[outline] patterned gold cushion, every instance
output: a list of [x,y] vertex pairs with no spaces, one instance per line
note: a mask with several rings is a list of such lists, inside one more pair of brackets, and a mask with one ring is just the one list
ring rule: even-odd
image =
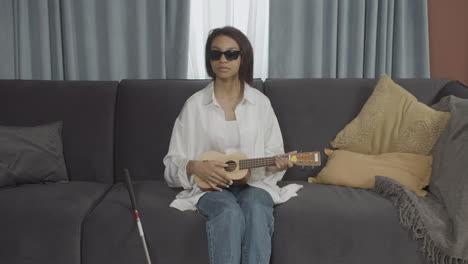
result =
[[432,156],[428,156],[409,153],[386,153],[378,155],[368,155],[342,150],[333,151],[326,148],[325,152],[328,156],[328,161],[326,165],[316,177],[310,177],[309,182],[321,184],[329,184],[368,189],[372,189],[375,184],[375,176],[385,176],[393,179],[397,181],[420,196],[425,196],[427,193],[423,188],[428,185],[432,170]]
[[357,117],[353,120],[340,131],[331,143],[332,146],[336,148],[366,154],[378,154],[391,152],[412,153],[424,155],[429,155],[434,145],[444,129],[450,117],[450,113],[437,111],[418,101],[414,96],[394,82],[388,75],[382,75],[373,92]]

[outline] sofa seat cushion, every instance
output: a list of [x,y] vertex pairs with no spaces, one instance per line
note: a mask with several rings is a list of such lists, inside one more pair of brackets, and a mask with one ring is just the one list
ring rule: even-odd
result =
[[381,197],[372,191],[348,187],[298,182],[281,182],[280,185],[294,183],[304,184],[304,188],[298,192],[298,196],[285,203],[275,207],[275,228],[273,242],[273,263],[357,263],[361,264],[372,263],[409,263],[413,264],[424,263],[423,259],[418,251],[418,244],[410,238],[409,233],[400,226],[396,208],[386,199]]
[[[137,205],[148,246],[149,253],[153,263],[164,264],[191,263],[209,263],[208,257],[207,238],[205,231],[205,218],[194,211],[180,211],[168,206],[179,191],[169,188],[165,181],[134,181],[133,183]],[[128,192],[124,183],[117,183],[100,204],[89,216],[84,224],[83,243],[83,264],[89,264],[94,263],[98,264],[107,263],[119,264],[138,263],[147,263],[134,217]]]
[[[312,184],[305,182],[294,182],[305,185],[298,196],[281,205],[275,206],[275,230],[273,240],[273,248],[272,263],[360,263],[423,263],[417,248],[417,242],[411,239],[408,232],[400,226],[396,209],[389,201],[368,190],[337,186]],[[134,183],[136,199],[151,258],[154,263],[166,264],[185,263],[208,263],[207,239],[205,231],[205,218],[194,211],[180,211],[168,206],[179,190],[172,190],[164,181],[140,181]],[[145,256],[133,215],[128,192],[124,184],[120,183],[115,185],[101,203],[87,218],[84,224],[83,245],[83,264],[106,263],[145,263]],[[293,182],[283,182],[280,184],[288,184]]]
[[81,264],[81,235],[82,223],[87,215],[111,186],[106,184],[76,181],[78,182],[42,184],[33,184],[0,190],[0,226],[2,227],[0,235],[0,263],[56,263]]

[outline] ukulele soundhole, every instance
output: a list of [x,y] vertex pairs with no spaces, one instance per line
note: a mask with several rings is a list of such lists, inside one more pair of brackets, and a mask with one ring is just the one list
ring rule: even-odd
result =
[[236,163],[237,162],[235,162],[231,160],[229,161],[228,161],[225,163],[229,166],[224,168],[227,172],[231,172],[235,170],[237,166]]

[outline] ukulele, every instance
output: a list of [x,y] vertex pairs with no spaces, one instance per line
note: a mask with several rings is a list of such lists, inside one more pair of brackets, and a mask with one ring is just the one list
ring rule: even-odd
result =
[[[204,161],[213,160],[220,161],[228,165],[227,167],[218,169],[224,171],[229,177],[233,181],[233,185],[245,185],[250,177],[250,169],[253,168],[271,166],[275,165],[275,157],[269,157],[248,159],[244,153],[238,152],[227,155],[214,151],[208,151],[200,155],[197,160]],[[287,154],[279,155],[281,157],[290,160],[293,164],[301,166],[321,166],[320,152],[315,151],[313,152],[303,152],[290,155]],[[197,183],[201,190],[206,191],[213,189],[203,180],[197,176],[193,175],[195,182]]]

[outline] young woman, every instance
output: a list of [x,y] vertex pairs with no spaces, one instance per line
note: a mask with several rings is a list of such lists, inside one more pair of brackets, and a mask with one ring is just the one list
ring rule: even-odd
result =
[[[212,30],[206,42],[205,55],[206,68],[209,75],[213,80],[209,85],[189,98],[175,122],[168,153],[164,159],[166,181],[170,187],[184,187],[185,190],[177,195],[171,206],[181,210],[197,210],[207,218],[206,230],[208,237],[209,260],[211,264],[225,264],[229,263],[258,264],[269,263],[271,252],[271,240],[274,226],[273,205],[284,202],[293,197],[302,186],[293,183],[280,189],[276,183],[283,177],[285,170],[293,165],[289,160],[277,157],[274,166],[252,169],[247,184],[235,187],[222,169],[226,166],[222,161],[199,161],[195,159],[205,151],[216,151],[226,154],[243,151],[249,158],[270,157],[284,153],[282,137],[278,122],[268,98],[259,91],[251,87],[253,72],[253,52],[250,42],[242,32],[232,27],[225,27]],[[196,175],[210,186],[214,191],[203,192],[196,183],[192,175]]]

